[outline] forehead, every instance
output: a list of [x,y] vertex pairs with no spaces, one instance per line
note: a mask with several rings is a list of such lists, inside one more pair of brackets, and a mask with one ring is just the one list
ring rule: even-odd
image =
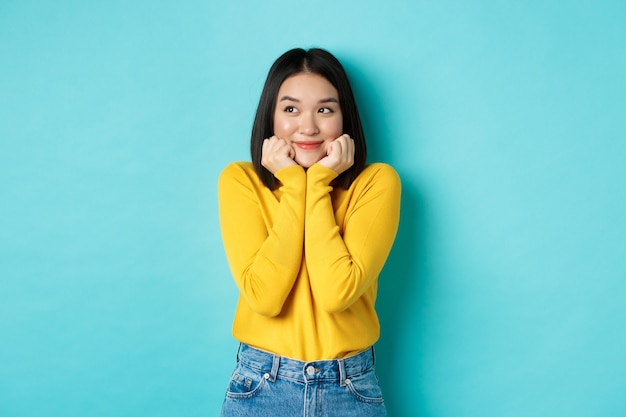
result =
[[334,86],[325,78],[318,74],[302,72],[304,73],[298,73],[285,79],[280,87],[278,92],[279,98],[284,94],[291,95],[316,96],[322,96],[325,98],[331,97],[338,98],[338,93]]

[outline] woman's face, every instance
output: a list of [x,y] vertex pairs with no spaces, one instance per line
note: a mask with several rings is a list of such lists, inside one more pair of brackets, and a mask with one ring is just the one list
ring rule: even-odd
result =
[[299,73],[286,79],[281,86],[278,92],[276,107],[274,113],[274,135],[292,145],[295,152],[295,162],[302,166],[307,168],[325,157],[328,144],[343,134],[343,120],[337,91],[329,81],[320,75],[309,73]]

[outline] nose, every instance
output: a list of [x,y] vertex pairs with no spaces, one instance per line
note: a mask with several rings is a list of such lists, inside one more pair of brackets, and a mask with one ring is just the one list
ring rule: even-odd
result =
[[307,114],[302,116],[300,126],[300,132],[302,135],[311,136],[316,135],[319,131],[315,118],[315,116],[311,114]]

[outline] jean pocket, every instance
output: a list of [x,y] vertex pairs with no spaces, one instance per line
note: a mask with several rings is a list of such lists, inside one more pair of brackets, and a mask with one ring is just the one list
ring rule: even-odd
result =
[[263,388],[266,384],[269,377],[267,373],[262,373],[258,371],[239,365],[233,373],[227,390],[226,396],[235,399],[242,399],[251,398],[257,395]]
[[346,379],[346,386],[350,393],[359,401],[372,404],[382,404],[384,401],[381,388],[380,387],[375,372],[372,370],[363,374]]

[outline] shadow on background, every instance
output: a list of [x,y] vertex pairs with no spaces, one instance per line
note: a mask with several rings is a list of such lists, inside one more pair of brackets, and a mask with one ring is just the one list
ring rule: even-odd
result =
[[[394,166],[402,179],[402,194],[400,224],[394,245],[379,279],[377,310],[381,325],[381,337],[376,346],[377,372],[390,416],[407,415],[406,404],[416,404],[423,395],[416,384],[413,390],[417,397],[407,401],[397,385],[419,380],[419,375],[407,375],[409,368],[412,372],[420,368],[421,359],[419,342],[420,318],[414,316],[414,305],[423,303],[424,295],[424,277],[427,269],[425,251],[427,247],[425,202],[416,184],[418,179],[405,176],[400,168],[394,165],[394,154],[401,151],[402,140],[394,138],[388,115],[394,111],[394,95],[402,92],[386,88],[389,77],[393,78],[392,69],[387,67],[372,70],[372,63],[358,62],[361,58],[355,57],[340,57],[350,78],[359,108],[368,147],[368,163],[383,162]],[[413,343],[408,349],[414,361],[410,367],[397,358],[407,358],[407,343]],[[368,79],[369,75],[364,72],[364,67],[376,72],[375,81]]]
[[[401,218],[398,233],[391,253],[379,280],[377,310],[381,325],[381,337],[376,346],[377,362],[377,370],[390,416],[403,415],[408,410],[400,410],[401,404],[407,404],[407,399],[402,397],[397,385],[419,380],[419,375],[411,375],[422,361],[420,347],[415,341],[421,339],[415,335],[419,330],[420,317],[414,317],[408,312],[416,310],[408,307],[420,303],[424,293],[421,288],[423,272],[419,266],[423,264],[425,236],[420,235],[421,226],[424,222],[424,211],[416,190],[406,185],[403,189],[401,208]],[[413,360],[411,364],[404,363],[396,358],[407,358],[405,343],[413,343],[408,349]],[[418,396],[408,403],[414,403],[423,394],[415,390],[411,390]]]

